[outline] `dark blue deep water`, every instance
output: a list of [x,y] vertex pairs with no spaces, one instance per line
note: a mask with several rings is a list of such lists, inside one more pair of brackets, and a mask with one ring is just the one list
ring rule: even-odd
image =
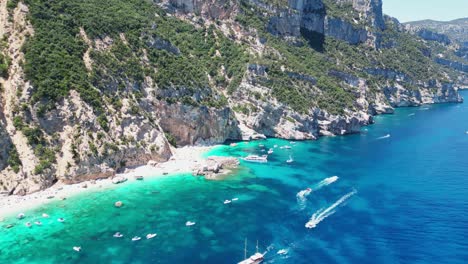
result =
[[[53,217],[65,216],[68,221],[60,225],[55,221],[45,222],[41,227],[26,228],[22,224],[10,229],[0,228],[0,263],[236,263],[243,259],[244,239],[248,239],[248,253],[254,253],[257,239],[261,251],[268,251],[265,263],[468,263],[468,115],[468,106],[464,104],[445,104],[412,108],[398,109],[394,115],[376,117],[376,123],[363,129],[361,134],[338,137],[326,137],[316,141],[291,143],[287,141],[272,139],[216,148],[206,155],[223,155],[244,156],[250,153],[262,154],[260,144],[275,149],[267,164],[250,164],[243,162],[237,174],[221,181],[211,181],[188,175],[169,176],[130,183],[109,191],[89,193],[63,201],[48,204],[27,213],[29,222],[46,211]],[[314,229],[306,229],[305,224],[315,212],[318,217],[321,209],[323,217]],[[159,233],[155,239],[131,242],[130,238],[135,235],[143,236],[152,232]],[[297,200],[296,193],[310,186],[314,191],[304,200]],[[320,187],[316,184],[334,175],[340,177],[337,181]],[[119,230],[126,235],[123,239],[114,239],[111,234]],[[124,200],[125,206],[119,209],[112,207],[115,200]],[[71,247],[78,244],[82,246],[82,253],[74,252]],[[225,205],[222,201],[235,197],[239,200]],[[197,222],[193,227],[185,227],[185,221]],[[287,255],[277,255],[279,249],[287,249]],[[329,208],[347,194],[351,194],[334,207]],[[292,164],[285,163],[290,156],[295,160]],[[292,149],[280,149],[285,145],[290,145]],[[7,219],[5,224],[19,220]]]

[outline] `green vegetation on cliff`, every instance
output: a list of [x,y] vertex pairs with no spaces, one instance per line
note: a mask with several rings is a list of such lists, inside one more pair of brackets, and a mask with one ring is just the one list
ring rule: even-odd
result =
[[[96,111],[101,112],[102,102],[99,98],[106,94],[110,97],[120,93],[139,93],[146,76],[152,77],[161,89],[171,88],[178,89],[182,88],[192,90],[190,96],[200,89],[207,90],[210,95],[198,103],[213,106],[220,106],[208,78],[213,78],[215,87],[226,87],[233,83],[239,83],[248,60],[245,48],[228,39],[213,27],[197,27],[167,15],[149,1],[141,0],[83,0],[60,0],[49,2],[34,0],[25,0],[31,11],[31,20],[35,30],[34,36],[30,38],[25,47],[27,76],[32,82],[35,88],[33,102],[44,101],[53,104],[67,95],[70,90],[77,90],[85,101],[91,104]],[[110,48],[102,50],[94,50],[90,53],[93,64],[93,71],[89,75],[83,60],[83,55],[88,48],[79,32],[82,27],[90,39],[111,39]],[[223,65],[226,72],[220,71]]]

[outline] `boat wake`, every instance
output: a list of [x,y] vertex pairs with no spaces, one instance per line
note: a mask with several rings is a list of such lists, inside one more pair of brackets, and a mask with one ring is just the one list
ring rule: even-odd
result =
[[337,181],[340,178],[337,176],[333,176],[325,179],[316,184],[311,187],[304,190],[299,191],[296,195],[298,202],[299,205],[301,210],[305,209],[305,203],[307,199],[307,195],[308,196],[313,192],[311,191],[316,191],[320,189],[325,186],[329,185]]
[[319,223],[329,216],[335,213],[335,208],[342,204],[344,202],[349,198],[358,192],[354,189],[353,191],[345,195],[333,204],[327,208],[322,208],[317,211],[312,215],[310,219],[305,225],[305,227],[311,229],[311,228],[315,228]]
[[381,137],[376,138],[379,139],[377,140],[389,138],[392,136],[389,134],[386,135]]

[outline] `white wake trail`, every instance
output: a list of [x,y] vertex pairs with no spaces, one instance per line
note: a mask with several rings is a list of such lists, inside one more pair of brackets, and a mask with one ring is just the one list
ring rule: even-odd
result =
[[305,225],[306,228],[314,228],[322,221],[329,216],[335,213],[335,208],[342,204],[344,202],[349,198],[358,192],[354,189],[353,191],[347,194],[342,197],[337,201],[326,209],[322,208],[317,211],[312,215],[310,219]]
[[377,140],[389,138],[392,136],[389,134],[386,135],[381,137],[376,138],[379,139]]
[[308,196],[313,192],[311,191],[316,191],[320,189],[325,186],[329,185],[337,181],[340,178],[337,176],[331,176],[333,177],[326,178],[318,183],[309,188],[302,190],[296,194],[297,199],[301,210],[305,208],[305,203],[307,199],[307,195]]

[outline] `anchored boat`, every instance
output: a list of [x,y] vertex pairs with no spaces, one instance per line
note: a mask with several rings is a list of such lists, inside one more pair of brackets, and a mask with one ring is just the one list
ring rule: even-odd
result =
[[260,163],[265,163],[269,160],[267,160],[267,155],[257,156],[259,155],[248,155],[247,157],[243,158],[244,161]]
[[245,241],[244,257],[245,259],[237,264],[257,264],[263,262],[266,252],[264,253],[263,254],[258,252],[258,242],[257,240],[256,253],[248,258],[247,257],[247,238]]

